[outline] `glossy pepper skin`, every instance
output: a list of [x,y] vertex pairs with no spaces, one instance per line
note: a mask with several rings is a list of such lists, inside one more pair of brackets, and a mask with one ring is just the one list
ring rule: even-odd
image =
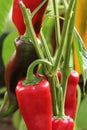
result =
[[23,86],[23,83],[22,85],[23,80],[20,80],[17,85],[16,90],[16,94],[20,110],[25,122],[28,129],[29,130],[52,130],[52,121],[51,123],[52,117],[52,113],[51,98],[50,89],[48,81],[42,76],[40,76],[41,78],[40,82],[36,84],[33,85]]
[[[36,58],[37,60],[37,56],[34,48],[31,42],[24,42],[26,41],[19,39],[21,38],[17,38],[15,41],[15,44],[16,50],[13,54],[8,63],[5,70],[5,84],[7,88],[7,92],[4,97],[5,97],[6,102],[5,100],[2,105],[3,107],[0,108],[0,118],[8,116],[8,115],[13,113],[14,112],[18,109],[18,105],[15,94],[15,90],[17,83],[21,77],[24,77],[26,75],[27,69],[31,62],[33,62]],[[33,51],[33,55],[31,55],[32,53]]]
[[[22,41],[19,37],[15,39],[15,44],[14,42],[16,49],[16,50],[13,54],[8,63],[5,70],[5,82],[7,89],[7,90],[9,97],[10,101],[11,99],[13,96],[14,95],[15,97],[15,90],[17,83],[19,80],[21,78],[26,76],[27,69],[31,62],[33,62],[36,58],[37,60],[37,55],[33,46],[31,42],[25,42],[23,39]],[[33,55],[32,53],[33,51]]]
[[66,94],[65,107],[65,113],[66,115],[70,115],[71,118],[72,116],[73,120],[75,118],[76,108],[76,101],[77,103],[76,98],[76,90],[79,80],[79,76],[78,72],[74,71],[73,70],[70,74],[69,78],[68,79],[67,88],[66,92],[67,90]]
[[74,122],[72,118],[68,117],[69,118],[61,119],[63,118],[55,119],[53,117],[52,122],[52,130],[73,130],[74,126]]
[[[25,33],[26,27],[24,23],[24,22],[21,10],[19,4],[20,0],[14,0],[13,3],[13,4],[12,19],[14,23],[17,28],[20,35],[23,35]],[[33,17],[32,20],[32,22],[36,35],[39,36],[40,28],[41,28],[44,15],[45,11],[47,7],[48,3],[49,0],[47,0],[45,4],[41,7]],[[20,1],[24,1],[23,2],[27,8],[29,8],[32,13],[43,1],[44,0],[22,0]]]
[[[66,92],[65,103],[65,114],[68,115],[74,119],[75,118],[76,108],[76,90],[79,80],[79,76],[78,72],[74,71],[71,71],[68,79]],[[62,74],[61,71],[58,71],[57,75],[58,74],[59,81],[61,82],[61,78]]]

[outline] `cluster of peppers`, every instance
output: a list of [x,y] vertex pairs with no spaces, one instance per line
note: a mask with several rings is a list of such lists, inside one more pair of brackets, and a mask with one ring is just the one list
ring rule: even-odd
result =
[[[74,126],[74,122],[73,119],[75,118],[76,108],[76,87],[78,83],[79,77],[78,73],[74,71],[73,70],[70,74],[68,81],[67,88],[66,96],[65,101],[65,114],[67,115],[65,118],[55,117],[52,116],[52,103],[51,99],[50,86],[48,81],[45,76],[39,75],[37,76],[41,78],[41,80],[37,83],[39,84],[32,84],[25,86],[23,83],[24,79],[20,80],[17,85],[16,90],[17,99],[18,101],[20,110],[23,117],[25,121],[26,125],[28,129],[29,130],[36,130],[36,129],[40,130],[44,129],[42,130],[65,130],[65,129],[69,130],[73,130]],[[60,78],[60,70],[58,73],[58,78]],[[27,100],[24,100],[25,99]]]
[[[18,30],[20,37],[15,40],[16,51],[14,53],[7,66],[5,73],[5,80],[7,88],[8,96],[9,100],[9,104],[11,104],[6,111],[4,109],[1,114],[0,112],[0,117],[1,117],[5,116],[14,111],[19,107],[20,110],[26,124],[28,130],[73,130],[74,128],[74,122],[76,111],[76,91],[77,85],[79,81],[79,75],[76,71],[72,70],[72,72],[69,68],[69,64],[68,63],[66,68],[65,64],[58,70],[59,61],[58,63],[54,61],[50,54],[47,44],[44,43],[45,41],[43,33],[39,31],[41,31],[42,23],[45,12],[46,11],[49,0],[18,0],[14,0],[13,4],[12,19]],[[69,6],[65,6],[68,11],[65,11],[69,13],[71,10],[69,9],[76,9],[76,0],[70,0]],[[43,43],[45,52],[47,54],[43,54],[43,52],[41,49],[42,45],[39,45],[37,41],[37,39],[40,37]],[[38,68],[42,69],[43,74],[37,74],[37,72]],[[74,24],[74,20],[70,19],[72,20],[68,22],[70,27],[72,22]],[[58,57],[61,53],[60,47],[58,51]],[[57,21],[55,17],[55,24],[59,25],[58,24],[58,19]],[[28,32],[30,34],[28,38],[25,37]],[[62,59],[63,55],[63,53],[58,60]],[[74,12],[72,15],[73,19],[75,18]],[[55,0],[53,0],[53,4],[56,5]],[[54,10],[55,16],[58,12]],[[64,26],[66,26],[67,22],[65,20]],[[72,33],[73,31],[74,25],[73,24],[73,28],[71,28]],[[68,57],[70,58],[68,55],[67,60],[67,64],[69,60]],[[15,101],[15,105],[13,104],[13,100]],[[31,40],[28,40],[30,36]],[[54,9],[56,8],[54,5]],[[12,110],[11,112],[11,108],[13,108]],[[65,63],[64,60],[63,63]],[[65,66],[65,71],[64,69]]]

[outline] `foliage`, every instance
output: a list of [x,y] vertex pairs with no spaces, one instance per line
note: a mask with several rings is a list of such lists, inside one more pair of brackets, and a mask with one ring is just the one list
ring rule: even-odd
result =
[[76,53],[77,53],[80,66],[82,74],[84,81],[83,79],[84,82],[84,86],[86,84],[87,78],[87,53],[86,49],[84,45],[84,43],[82,39],[76,30],[75,28],[74,30],[74,37],[76,48]]
[[[15,49],[14,43],[14,39],[19,36],[12,22],[10,16],[9,18],[9,14],[11,10],[12,4],[12,0],[8,0],[4,1],[5,0],[0,0],[0,36],[4,33],[6,32],[9,33],[7,37],[4,40],[3,44],[3,48],[1,48],[0,49],[2,49],[2,56],[5,67],[6,65],[8,62],[8,61],[12,55]],[[80,36],[76,30],[74,30],[74,40],[76,47],[76,53],[77,53],[80,66],[80,67],[82,71],[81,75],[83,76],[84,87],[86,85],[87,77],[87,52],[85,48],[84,43]],[[76,122],[77,126],[76,130],[82,129],[86,130],[87,128],[87,96],[87,91],[86,91],[84,96],[79,105],[78,111],[77,113]],[[43,31],[46,38],[49,44],[49,47],[52,52],[52,45],[51,47],[52,38],[51,40],[53,28],[54,22],[54,17],[49,10],[50,13],[47,13],[43,26]],[[17,111],[13,116],[13,122],[15,127],[19,130],[26,130],[26,128],[23,120],[20,116],[20,113]],[[1,89],[0,90],[0,94],[5,92],[5,87]],[[8,20],[9,22],[9,26],[10,24],[12,25],[8,28],[7,29],[8,24]],[[2,98],[1,100],[0,98],[0,105],[3,101]],[[50,5],[48,9],[50,9],[51,3],[50,1]],[[81,91],[83,86],[81,85],[81,87],[80,85]],[[10,22],[8,19],[10,18]],[[47,15],[50,14],[52,15]],[[47,17],[50,16],[52,17]],[[49,34],[50,31],[50,36]],[[81,93],[83,94],[82,91]]]
[[85,130],[87,129],[87,94],[86,94],[80,105],[77,115],[77,121],[76,119],[77,127],[78,125],[80,129],[81,128]]
[[0,37],[1,35],[4,31],[6,26],[6,23],[9,17],[7,16],[9,16],[9,12],[11,8],[12,2],[12,0],[5,0],[7,1],[0,0]]

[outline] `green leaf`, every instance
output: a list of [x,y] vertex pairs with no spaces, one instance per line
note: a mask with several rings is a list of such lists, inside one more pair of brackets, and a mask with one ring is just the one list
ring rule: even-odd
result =
[[12,2],[12,0],[0,0],[0,36],[4,31],[5,27],[7,19],[8,19],[8,15],[11,8]]
[[79,63],[82,74],[84,82],[84,86],[87,80],[87,52],[85,46],[85,45],[82,39],[75,28],[74,29],[74,38],[76,47],[76,51],[78,58]]
[[78,127],[83,128],[81,129],[87,130],[87,93],[85,97],[83,100],[80,105],[77,115],[76,123]]
[[6,87],[2,87],[1,89],[0,87],[0,94],[4,94],[6,90]]
[[0,99],[0,105],[2,105],[3,101],[3,99]]
[[19,124],[19,129],[17,130],[27,130],[25,123],[23,119],[24,118],[21,118],[20,125]]
[[19,129],[19,125],[21,120],[21,115],[19,109],[13,114],[12,120],[14,127],[18,130]]
[[17,32],[15,31],[11,33],[5,38],[3,45],[2,55],[5,66],[7,64],[15,49],[14,42],[14,41],[17,36]]
[[13,116],[12,120],[14,127],[18,130],[27,130],[25,123],[22,117],[19,109],[13,114]]

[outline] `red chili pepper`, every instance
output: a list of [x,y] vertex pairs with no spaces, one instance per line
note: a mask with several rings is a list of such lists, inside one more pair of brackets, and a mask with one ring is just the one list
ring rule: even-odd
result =
[[[12,19],[18,30],[20,35],[23,35],[24,34],[26,29],[23,18],[21,10],[19,4],[20,0],[14,0],[13,4]],[[32,22],[36,35],[39,36],[40,28],[41,28],[44,15],[46,8],[48,4],[48,1],[50,0],[47,0],[45,4],[41,7],[33,17],[32,20]],[[43,0],[22,0],[20,1],[24,1],[23,2],[27,8],[29,8],[31,11],[32,12],[41,4]]]
[[42,78],[41,79],[39,83],[37,84],[25,86],[22,84],[23,80],[20,80],[17,85],[16,89],[16,93],[19,106],[21,112],[25,121],[26,125],[28,129],[29,130],[52,130],[52,120],[51,122],[52,116],[52,109],[50,89],[48,81],[42,76],[38,76]]
[[52,122],[52,130],[73,130],[74,126],[74,122],[72,118],[68,118],[62,119],[63,118],[55,119],[53,117]]
[[70,117],[74,118],[75,117],[76,109],[76,89],[79,79],[79,75],[76,71],[72,71],[70,74],[67,85],[67,89],[66,92],[67,90],[66,94],[65,107],[65,113],[66,115],[70,115]]
[[[79,74],[75,71],[71,71],[70,75],[68,79],[66,92],[65,105],[65,114],[68,115],[74,119],[76,111],[76,89],[79,79]],[[61,79],[61,75],[62,75],[60,71],[58,71],[58,76],[60,83],[61,81],[60,82]]]

